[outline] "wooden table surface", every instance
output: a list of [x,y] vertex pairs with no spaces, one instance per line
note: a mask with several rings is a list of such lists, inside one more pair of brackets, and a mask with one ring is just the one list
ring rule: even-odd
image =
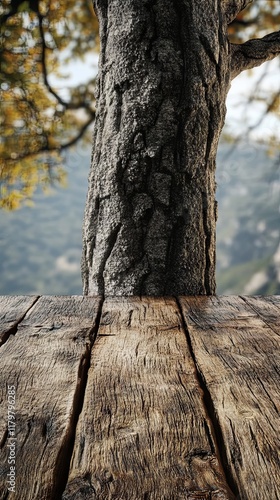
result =
[[0,499],[59,499],[196,500],[222,500],[227,499],[280,500],[280,427],[279,422],[280,388],[280,296],[262,297],[186,297],[170,298],[120,297],[108,298],[73,296],[6,296],[0,298],[0,403]]

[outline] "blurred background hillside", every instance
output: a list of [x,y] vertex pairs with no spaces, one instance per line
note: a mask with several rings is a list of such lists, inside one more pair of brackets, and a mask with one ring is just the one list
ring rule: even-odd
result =
[[[98,52],[98,26],[89,1],[56,2],[52,1],[12,2],[4,0],[0,8],[2,45],[0,54],[1,72],[0,207],[0,294],[82,294],[80,266],[83,212],[85,203],[90,157],[91,130],[94,120],[94,89]],[[233,83],[228,100],[228,116],[219,149],[217,171],[217,197],[219,204],[219,216],[217,230],[217,293],[280,294],[280,166],[279,162],[280,124],[280,69],[279,58],[250,73],[241,75]],[[279,1],[259,1],[245,10],[229,29],[230,38],[237,43],[279,29],[280,21]]]

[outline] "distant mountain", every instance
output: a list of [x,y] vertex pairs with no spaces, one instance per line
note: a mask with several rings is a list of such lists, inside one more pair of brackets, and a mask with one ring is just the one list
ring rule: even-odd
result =
[[[276,294],[280,292],[279,204],[280,194],[279,166],[267,156],[263,149],[254,145],[239,147],[227,159],[228,147],[221,144],[218,157],[217,181],[218,185],[217,194],[219,205],[219,215],[217,231],[217,271],[218,293]],[[87,188],[87,182],[90,160],[90,150],[79,147],[67,153],[66,167],[68,175],[68,188],[55,187],[51,195],[44,195],[39,189],[36,194],[34,207],[26,207],[11,213],[0,211],[0,294],[82,294],[80,267],[83,214]]]
[[221,145],[218,157],[217,180],[218,184],[217,195],[219,206],[219,214],[217,228],[217,271],[218,293],[271,294],[280,294],[280,217],[279,213],[280,203],[280,163],[269,157],[264,148],[252,144],[238,146],[232,155],[228,156],[228,147]]
[[68,152],[66,160],[66,168],[68,176],[67,188],[54,187],[50,195],[45,195],[39,188],[34,199],[34,207],[27,206],[15,212],[0,211],[0,223],[1,227],[0,242],[0,294],[82,294],[82,288],[80,270],[83,213],[85,203],[87,187],[87,180],[90,162],[90,150],[79,148]]

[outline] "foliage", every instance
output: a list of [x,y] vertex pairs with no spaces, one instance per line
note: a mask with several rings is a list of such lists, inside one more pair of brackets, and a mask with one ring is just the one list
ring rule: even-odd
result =
[[[86,64],[93,59],[93,51],[98,51],[99,44],[97,19],[94,13],[91,0],[28,0],[3,0],[0,7],[1,25],[1,37],[0,58],[1,68],[0,83],[1,93],[0,186],[1,190],[0,207],[11,209],[19,207],[24,200],[30,200],[38,183],[45,188],[54,181],[63,181],[61,151],[74,144],[81,138],[90,140],[87,132],[94,119],[95,114],[94,101],[94,68],[91,80],[72,86],[68,83],[69,75],[65,75],[65,66],[83,60]],[[279,27],[280,17],[279,2],[274,0],[257,0],[238,15],[237,19],[229,27],[229,34],[231,41],[242,42],[246,39],[264,35],[266,31],[273,31]],[[267,103],[266,112],[279,112],[279,91],[268,96],[256,88],[256,98]]]
[[[18,208],[23,200],[30,199],[37,185],[46,186],[55,181],[63,181],[63,169],[59,168],[61,161],[60,152],[73,144],[83,136],[94,119],[94,78],[82,85],[71,87],[67,81],[67,75],[62,74],[62,68],[71,62],[85,59],[87,55],[98,49],[98,25],[90,0],[86,1],[65,0],[15,1],[3,0],[0,9],[2,27],[0,56],[1,68],[0,84],[1,90],[1,120],[0,161],[1,197],[0,206],[11,209]],[[56,87],[62,82],[64,89],[63,95]],[[50,81],[55,78],[55,87]]]

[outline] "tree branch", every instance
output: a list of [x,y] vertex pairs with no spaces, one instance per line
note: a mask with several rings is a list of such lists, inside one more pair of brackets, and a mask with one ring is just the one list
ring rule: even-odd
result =
[[43,17],[39,13],[38,17],[39,23],[39,30],[42,43],[41,57],[42,73],[44,83],[47,89],[64,108],[68,110],[77,110],[81,108],[86,109],[89,113],[93,112],[87,103],[83,102],[74,103],[63,100],[59,95],[53,88],[49,82],[47,66],[47,57],[46,53],[47,47],[46,43],[44,30],[43,25]]
[[260,65],[265,62],[274,58],[280,54],[280,31],[266,35],[261,39],[253,39],[241,44],[231,44],[231,79],[235,78],[239,74],[244,70],[251,69]]
[[43,80],[45,85],[48,90],[63,107],[69,109],[76,109],[82,106],[78,105],[74,105],[74,106],[70,103],[63,100],[59,95],[52,87],[49,82],[48,77],[47,65],[46,60],[46,53],[47,47],[45,39],[45,35],[43,25],[43,16],[39,15],[38,17],[39,21],[39,30],[42,43],[41,59],[42,69]]
[[39,30],[42,43],[41,60],[42,67],[42,71],[44,83],[46,87],[48,90],[62,106],[67,107],[67,103],[57,94],[51,86],[48,80],[47,66],[46,61],[46,50],[47,48],[45,39],[45,35],[43,25],[43,18],[40,14],[38,17],[39,23]]
[[84,124],[80,129],[78,133],[75,137],[71,139],[67,142],[63,144],[60,145],[59,149],[61,150],[66,149],[78,142],[82,137],[90,125],[94,122],[95,118],[95,114],[96,113],[92,112],[90,117]]
[[249,4],[253,2],[253,0],[225,0],[222,2],[223,6],[224,14],[228,24],[229,24],[235,19],[239,12],[245,9]]
[[238,19],[238,17],[236,17],[233,21],[228,24],[231,26],[242,26],[246,28],[247,27],[255,24],[258,22],[258,18],[257,17],[250,19],[246,20],[242,19]]
[[89,127],[95,120],[95,112],[91,112],[91,114],[87,121],[84,123],[75,136],[64,143],[53,146],[49,146],[48,136],[45,136],[45,145],[32,152],[25,152],[21,154],[17,154],[16,158],[12,158],[9,156],[1,158],[5,161],[4,162],[10,161],[17,162],[29,158],[35,158],[44,153],[60,152],[72,146],[78,142],[83,136]]

